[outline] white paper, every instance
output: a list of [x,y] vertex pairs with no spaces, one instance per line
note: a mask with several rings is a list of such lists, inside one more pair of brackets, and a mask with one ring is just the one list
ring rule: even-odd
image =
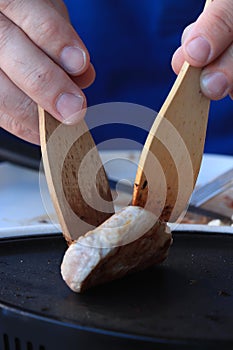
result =
[[[7,163],[0,163],[0,237],[4,237],[14,235],[35,234],[60,232],[60,228],[45,183],[45,178],[43,186],[39,183],[39,173],[35,171]],[[106,168],[107,175],[117,181],[125,179],[133,184],[139,157],[139,153],[131,151],[120,152],[103,151],[101,156]],[[214,155],[204,155],[202,164],[197,184],[202,185],[208,182],[217,176],[233,167],[233,157]]]

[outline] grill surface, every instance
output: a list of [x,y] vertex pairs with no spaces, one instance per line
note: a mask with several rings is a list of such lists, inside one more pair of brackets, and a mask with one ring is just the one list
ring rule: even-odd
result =
[[160,349],[169,345],[169,349],[187,348],[187,344],[195,349],[218,349],[221,345],[232,350],[233,344],[233,237],[219,234],[176,233],[169,257],[162,265],[154,267],[148,270],[105,285],[94,288],[82,295],[78,295],[69,290],[62,280],[60,273],[60,265],[66,246],[61,235],[17,239],[1,240],[0,245],[0,323],[2,350],[42,350],[53,349],[56,343],[56,349],[64,349],[69,342],[69,349],[84,349],[91,345],[98,349],[124,345],[134,349],[143,344],[144,349],[154,349],[154,343],[160,344]]

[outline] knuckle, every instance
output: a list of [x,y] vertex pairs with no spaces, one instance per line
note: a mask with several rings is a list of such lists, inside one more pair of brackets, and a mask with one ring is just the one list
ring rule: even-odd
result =
[[16,116],[21,119],[24,124],[24,122],[28,123],[36,114],[37,116],[37,107],[34,101],[27,96],[26,95],[22,96],[24,97],[19,99],[14,103],[13,108],[15,112],[15,116]]
[[216,11],[213,13],[212,14],[213,21],[212,22],[217,29],[224,32],[232,35],[233,27],[233,23],[231,13],[222,7],[219,7],[218,11]]
[[8,78],[3,72],[4,71],[0,70],[0,111],[7,113],[10,115],[13,114],[17,117],[20,116],[24,116],[25,114],[29,115],[33,115],[35,112],[36,105],[34,101],[22,91],[17,88]]
[[23,134],[25,130],[22,126],[22,125],[19,121],[12,117],[4,113],[1,113],[0,116],[0,123],[1,127],[2,127],[7,130],[11,132],[11,133],[15,135],[19,135],[19,136]]
[[40,95],[45,93],[45,92],[49,86],[54,77],[54,72],[50,69],[46,69],[46,67],[37,67],[26,74],[25,74],[23,83],[23,87],[25,91],[34,96]]
[[6,125],[7,127],[9,117],[7,115],[1,111],[0,112],[0,127],[5,128],[6,128]]
[[13,5],[17,3],[17,0],[0,0],[0,9],[1,11],[5,11],[10,7],[12,6],[10,5]]
[[33,134],[36,134],[36,128],[35,126],[35,131],[29,128],[24,120],[18,119],[9,115],[4,113],[0,113],[0,127],[1,127],[6,130],[20,138],[29,140],[32,139]]
[[10,37],[9,34],[13,27],[11,23],[4,15],[0,13],[0,48],[2,48],[8,42]]
[[57,36],[60,31],[59,28],[57,21],[53,21],[55,20],[50,17],[48,17],[38,24],[38,36],[37,43],[39,46],[43,46],[48,43],[48,40],[50,40],[56,36]]
[[34,133],[34,131],[32,130],[20,123],[14,123],[18,125],[17,126],[13,133],[19,137],[19,138],[24,139],[29,139]]

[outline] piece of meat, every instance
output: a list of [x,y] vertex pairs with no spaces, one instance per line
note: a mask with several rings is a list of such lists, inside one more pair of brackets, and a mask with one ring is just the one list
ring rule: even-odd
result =
[[160,263],[167,257],[169,248],[172,242],[172,237],[169,227],[164,223],[159,222],[152,213],[140,207],[132,206],[128,206],[115,214],[97,228],[87,233],[71,244],[65,253],[61,267],[61,273],[64,280],[71,289],[76,292],[81,292],[95,285],[104,283],[111,280],[119,278],[129,273],[144,269],[154,264]]

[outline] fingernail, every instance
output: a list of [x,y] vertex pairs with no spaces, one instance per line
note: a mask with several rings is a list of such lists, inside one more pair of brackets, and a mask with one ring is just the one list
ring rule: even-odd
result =
[[201,88],[204,94],[208,96],[209,98],[214,99],[218,99],[222,98],[226,96],[228,92],[228,82],[226,76],[221,72],[217,72],[213,73],[207,73],[202,75],[201,78]]
[[66,47],[62,50],[61,55],[61,61],[62,65],[67,72],[71,74],[75,74],[81,72],[84,67],[86,63],[86,56],[85,51],[78,47]]
[[187,43],[185,46],[186,51],[190,57],[200,63],[206,63],[209,57],[211,50],[210,44],[209,43],[205,38],[201,37],[196,37],[196,38]]
[[82,118],[82,113],[81,113],[83,106],[84,99],[83,97],[79,95],[74,95],[69,93],[65,93],[60,95],[57,101],[56,106],[57,110],[61,116],[64,123],[67,124],[73,124],[81,120]]

